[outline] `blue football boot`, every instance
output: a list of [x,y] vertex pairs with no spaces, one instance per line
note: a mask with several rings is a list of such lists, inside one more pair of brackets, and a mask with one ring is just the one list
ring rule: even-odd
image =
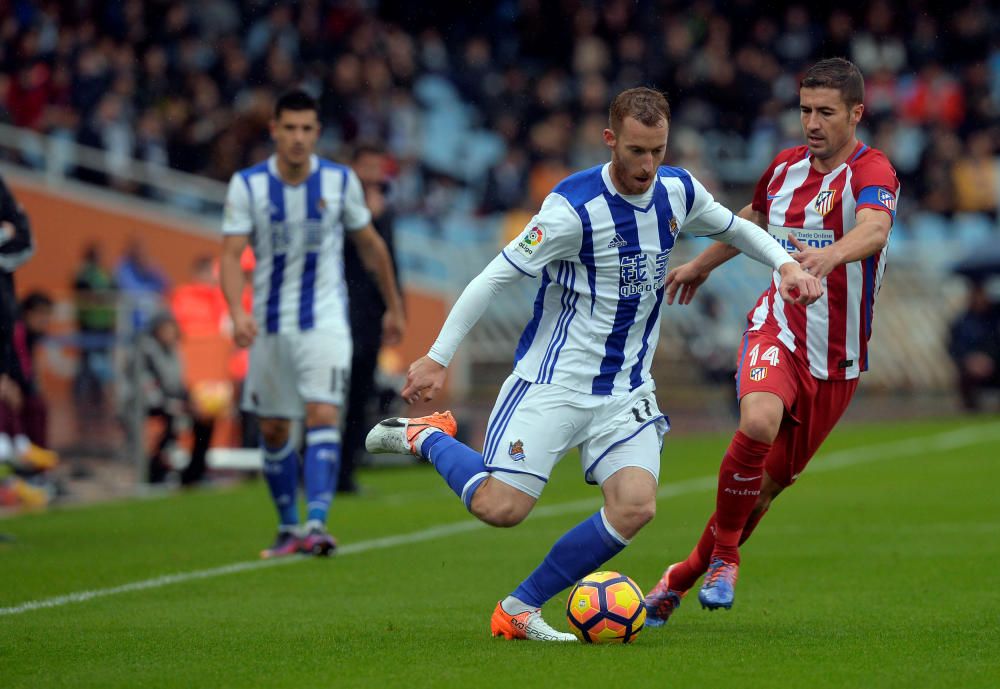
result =
[[735,585],[738,575],[739,564],[726,562],[718,557],[712,560],[701,587],[698,598],[703,608],[711,610],[721,608],[730,609],[733,604],[735,592]]
[[656,585],[644,598],[644,606],[646,610],[646,626],[653,627],[659,627],[665,624],[673,613],[681,604],[681,600],[688,591],[681,591],[670,588],[669,579],[670,571],[676,565],[670,565]]

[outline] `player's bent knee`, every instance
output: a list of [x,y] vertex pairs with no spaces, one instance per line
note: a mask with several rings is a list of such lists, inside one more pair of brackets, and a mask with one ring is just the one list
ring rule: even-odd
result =
[[504,528],[512,527],[522,522],[531,511],[536,499],[514,488],[498,482],[493,479],[488,479],[474,495],[470,507],[470,512],[479,519],[488,525]]
[[762,413],[756,410],[748,413],[744,411],[741,416],[739,428],[742,433],[752,439],[761,442],[772,443],[777,436],[780,427],[781,417],[775,418],[771,415],[767,413]]
[[261,419],[259,423],[260,433],[265,447],[274,448],[279,448],[284,446],[288,441],[290,433],[290,425],[288,421],[284,419]]
[[634,536],[647,524],[655,518],[656,512],[656,504],[654,499],[640,502],[610,505],[605,505],[605,514],[611,524],[623,537],[630,539]]
[[338,407],[330,404],[320,403],[308,403],[306,406],[306,423],[307,427],[325,426],[337,426],[339,421]]

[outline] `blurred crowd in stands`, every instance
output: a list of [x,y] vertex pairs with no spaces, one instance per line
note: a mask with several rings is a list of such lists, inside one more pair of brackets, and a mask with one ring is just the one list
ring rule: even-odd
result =
[[[299,82],[322,98],[323,152],[342,157],[358,140],[385,140],[395,160],[394,200],[399,213],[498,212],[533,206],[567,170],[603,162],[607,156],[600,135],[610,97],[621,88],[648,83],[666,91],[674,107],[670,161],[691,168],[709,187],[740,202],[777,147],[800,142],[796,88],[801,70],[816,58],[839,55],[853,59],[867,77],[867,102],[862,138],[889,154],[903,183],[903,218],[922,208],[932,221],[967,212],[994,226],[1000,192],[1000,8],[985,0],[893,2],[878,0],[864,5],[650,0],[514,0],[485,4],[444,2],[396,3],[355,0],[304,0],[294,3],[227,0],[17,1],[0,2],[0,120],[105,150],[111,171],[131,157],[220,179],[267,154],[267,123],[275,94]],[[86,179],[128,188],[125,178],[81,170]]]
[[[0,122],[50,136],[50,149],[0,145],[0,159],[19,156],[16,162],[139,195],[177,201],[134,179],[132,159],[154,172],[163,166],[220,180],[270,154],[268,123],[277,94],[299,84],[321,99],[321,154],[345,161],[372,142],[385,142],[391,185],[371,184],[396,218],[425,218],[436,232],[452,217],[465,232],[470,214],[502,218],[506,234],[519,230],[553,185],[569,172],[608,160],[601,136],[610,100],[618,91],[641,83],[665,90],[674,109],[668,162],[688,168],[726,203],[739,207],[776,150],[802,142],[796,101],[799,75],[821,57],[846,56],[856,62],[866,76],[866,109],[860,137],[889,154],[903,185],[896,237],[997,239],[1000,201],[1000,6],[986,0],[870,2],[863,5],[652,0],[504,0],[488,3],[303,0],[286,3],[251,0],[0,0]],[[113,267],[97,243],[84,253],[73,286],[79,360],[72,392],[82,429],[98,416],[126,412],[136,392],[110,386],[130,382],[147,388],[141,414],[162,422],[148,449],[149,480],[161,480],[180,431],[193,432],[193,462],[183,481],[200,481],[213,420],[238,396],[246,354],[232,356],[228,380],[203,388],[186,384],[177,343],[225,333],[226,321],[210,256],[195,259],[190,281],[172,288],[137,240]],[[997,309],[976,287],[967,313],[955,322],[950,341],[965,407],[978,408],[980,389],[998,386]],[[43,294],[26,300],[23,331],[28,354],[43,334],[52,305]],[[8,443],[45,450],[47,441],[26,418],[24,434],[7,435],[0,417],[0,460]],[[707,378],[731,378],[729,352],[698,347]],[[102,150],[102,170],[73,159],[71,142]],[[23,359],[25,412],[34,409],[31,361]],[[124,376],[114,348],[123,341],[132,345]],[[19,471],[43,470],[55,460],[35,451],[36,464]],[[709,300],[704,321],[725,325]],[[8,502],[35,498],[9,494]]]

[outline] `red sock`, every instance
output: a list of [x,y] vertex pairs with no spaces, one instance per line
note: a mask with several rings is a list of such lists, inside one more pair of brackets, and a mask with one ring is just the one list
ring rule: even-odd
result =
[[766,509],[756,514],[751,514],[741,533],[739,544],[741,546],[746,542],[768,510]]
[[725,455],[720,469],[717,493],[715,546],[711,558],[720,558],[728,562],[739,563],[738,542],[760,493],[765,458],[771,448],[771,444],[754,440],[737,430]]
[[670,578],[668,584],[671,589],[678,591],[685,591],[691,588],[702,574],[706,573],[715,543],[715,514],[709,520],[698,543],[685,560],[674,565],[670,571]]

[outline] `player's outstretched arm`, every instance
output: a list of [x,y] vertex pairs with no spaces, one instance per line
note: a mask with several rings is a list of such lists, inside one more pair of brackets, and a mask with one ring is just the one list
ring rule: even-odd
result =
[[363,265],[373,276],[386,306],[386,312],[383,318],[383,344],[394,345],[401,341],[405,330],[405,319],[402,299],[397,286],[390,253],[385,242],[372,225],[369,224],[360,230],[349,232],[348,236],[353,241]]
[[452,308],[437,338],[427,355],[419,359],[411,365],[401,396],[409,403],[431,400],[443,386],[448,366],[462,340],[481,317],[496,294],[509,285],[521,279],[525,275],[512,265],[501,253],[475,278],[467,285]]
[[810,248],[789,233],[789,240],[797,250],[794,257],[807,273],[822,279],[840,265],[865,259],[880,251],[886,246],[891,226],[891,215],[878,209],[864,208],[856,213],[856,225],[850,232],[846,232],[842,238],[824,248]]
[[248,236],[243,234],[226,234],[223,239],[223,246],[220,261],[220,285],[228,306],[233,326],[233,335],[235,343],[240,347],[248,347],[256,337],[258,328],[255,319],[243,309],[242,297],[244,277],[240,261],[243,252],[248,244]]

